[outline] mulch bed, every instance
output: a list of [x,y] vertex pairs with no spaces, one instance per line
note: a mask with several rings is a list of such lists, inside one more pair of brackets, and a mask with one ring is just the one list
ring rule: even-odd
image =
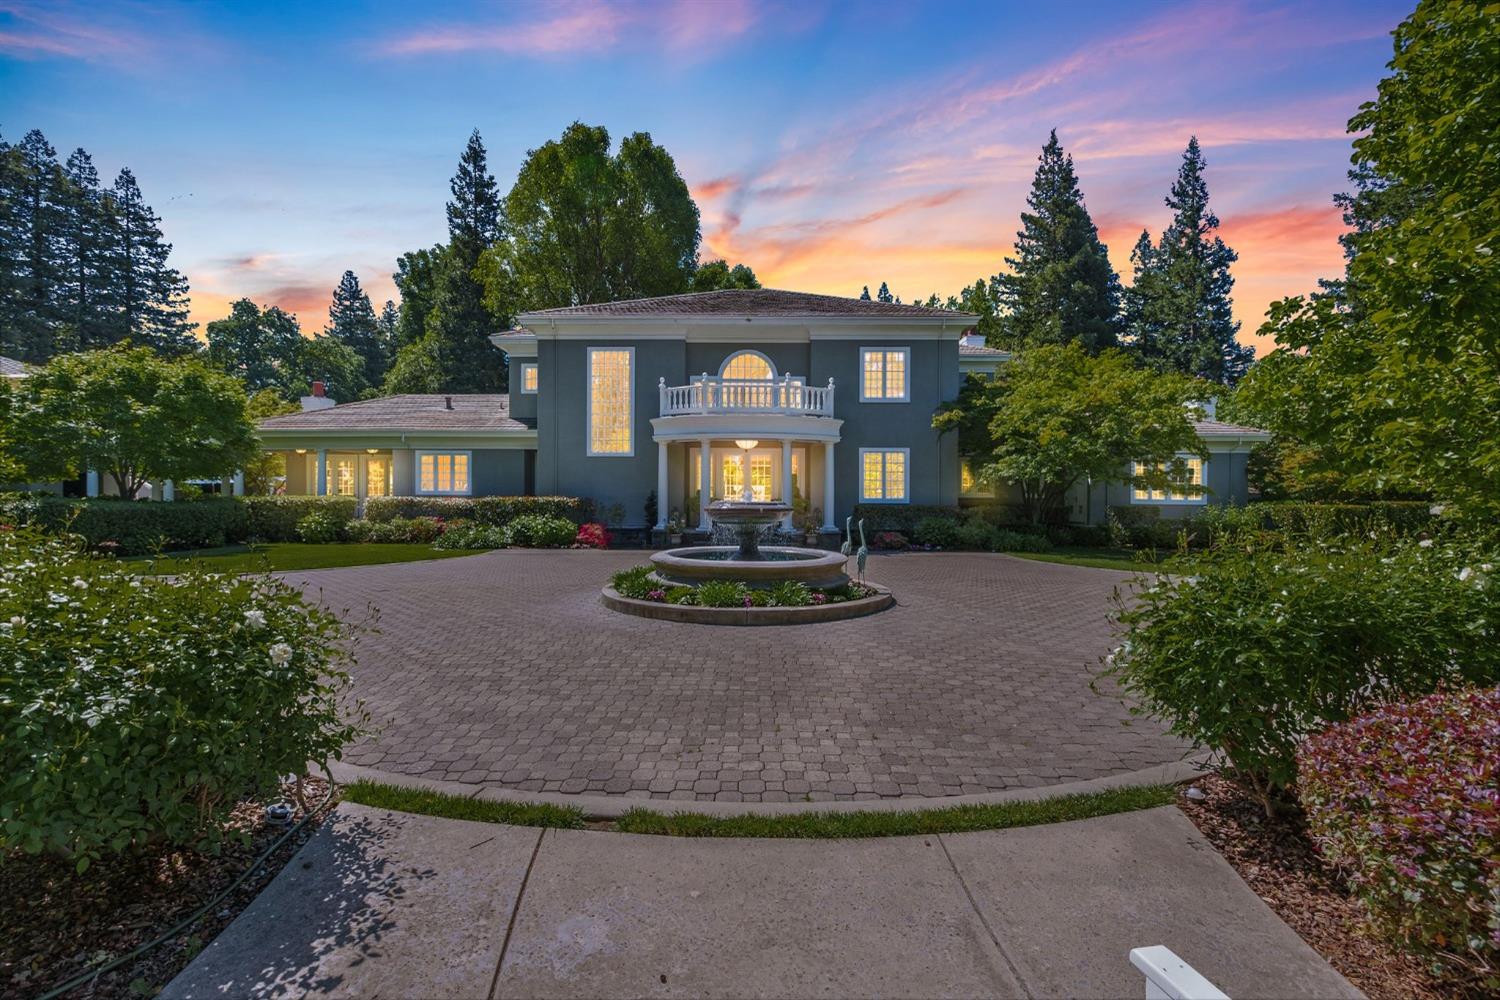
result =
[[1455,987],[1433,978],[1419,960],[1382,941],[1368,925],[1362,904],[1350,895],[1338,875],[1323,863],[1306,834],[1299,814],[1268,820],[1262,807],[1229,781],[1209,774],[1192,783],[1208,796],[1198,803],[1181,794],[1176,804],[1270,908],[1350,982],[1373,1000],[1435,1000],[1456,996]]
[[[228,842],[217,855],[166,849],[97,862],[81,876],[67,860],[15,853],[0,860],[0,932],[0,999],[40,997],[81,973],[96,969],[165,933],[217,895],[245,871],[287,828],[266,823],[264,800],[246,800],[235,809],[229,826],[249,833],[247,844]],[[253,874],[194,924],[148,952],[65,994],[66,998],[150,997],[172,979],[253,900],[315,830],[326,811],[319,814],[256,868]],[[304,781],[304,794],[310,808],[317,810],[328,792],[323,780]],[[285,800],[296,804],[290,785]],[[291,823],[303,818],[299,809]]]

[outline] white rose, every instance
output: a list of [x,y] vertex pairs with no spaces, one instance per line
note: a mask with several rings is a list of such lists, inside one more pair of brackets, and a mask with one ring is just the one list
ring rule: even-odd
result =
[[76,578],[72,581],[72,585],[77,588],[87,589],[88,585],[87,581],[81,578]]
[[260,610],[252,610],[245,613],[245,620],[248,627],[257,628],[265,627],[265,616]]
[[1431,548],[1434,543],[1432,539],[1422,539],[1419,543],[1419,547],[1424,548]]
[[269,654],[271,661],[277,666],[284,666],[291,659],[293,651],[291,647],[285,643],[276,643],[269,648]]
[[1469,567],[1465,567],[1458,573],[1458,580],[1461,582],[1467,581],[1473,574],[1473,570]]
[[16,616],[12,616],[9,620],[9,624],[14,628],[18,628],[25,624],[25,620],[24,617],[18,615]]

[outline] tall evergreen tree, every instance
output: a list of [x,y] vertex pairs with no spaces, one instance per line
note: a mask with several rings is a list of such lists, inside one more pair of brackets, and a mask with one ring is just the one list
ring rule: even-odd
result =
[[60,218],[61,297],[67,332],[66,338],[59,337],[58,350],[86,350],[110,344],[110,311],[108,255],[114,208],[113,199],[100,190],[99,175],[88,153],[80,147],[70,155],[65,165]]
[[[387,299],[377,319],[377,335],[382,355],[386,360],[387,370],[393,361],[399,343],[400,311],[394,301]],[[372,379],[372,383],[378,385],[380,381]],[[384,372],[380,378],[384,379]]]
[[877,300],[883,303],[891,303],[895,301],[895,298],[889,289],[886,282],[882,282],[876,296]]
[[868,285],[864,285],[861,294],[859,297],[861,301],[871,301],[872,299]]
[[0,138],[0,353],[15,357],[22,353],[19,332],[22,328],[23,248],[25,241],[20,196],[26,172],[22,150]]
[[116,178],[113,189],[115,209],[111,267],[113,273],[115,310],[113,341],[129,338],[138,345],[149,346],[164,354],[184,353],[193,349],[192,325],[188,320],[188,285],[185,278],[166,263],[172,247],[165,242],[159,226],[160,219],[145,202],[132,172],[125,167]]
[[403,347],[387,383],[396,392],[495,392],[505,385],[504,357],[488,342],[488,335],[509,318],[495,316],[485,305],[485,290],[474,274],[482,254],[494,244],[502,229],[498,188],[488,169],[485,149],[477,129],[470,137],[450,186],[453,198],[446,206],[450,241],[435,263],[431,307],[421,339]]
[[1126,328],[1131,348],[1144,363],[1162,370],[1174,370],[1220,383],[1233,384],[1245,373],[1254,357],[1253,348],[1241,345],[1234,339],[1240,325],[1232,318],[1232,278],[1229,267],[1238,257],[1217,234],[1219,221],[1208,205],[1209,194],[1203,174],[1205,163],[1196,137],[1190,139],[1179,172],[1165,203],[1175,213],[1159,243],[1146,252],[1142,242],[1137,242],[1135,280],[1126,297]]
[[15,325],[8,338],[21,360],[44,362],[54,353],[52,341],[55,329],[64,317],[58,292],[61,275],[59,232],[61,225],[61,191],[65,182],[53,148],[40,131],[30,130],[18,147],[20,155],[20,173],[16,199],[18,231],[18,291]]
[[352,271],[346,270],[334,290],[325,334],[352,349],[363,363],[365,383],[377,384],[383,379],[389,363],[376,316],[368,296],[361,287],[357,277]]
[[248,298],[232,303],[230,317],[208,323],[206,327],[207,355],[210,362],[222,370],[239,378],[251,393],[264,389],[272,389],[290,398],[306,380],[305,373],[299,370],[302,357],[302,338],[296,317],[272,306],[262,310]]
[[1118,276],[1110,265],[1107,250],[1084,203],[1070,155],[1065,154],[1054,130],[1043,148],[1027,201],[1030,211],[1022,213],[1013,257],[1006,257],[1011,273],[994,276],[1004,314],[1004,340],[1013,347],[1077,341],[1091,353],[1116,345],[1121,293]]

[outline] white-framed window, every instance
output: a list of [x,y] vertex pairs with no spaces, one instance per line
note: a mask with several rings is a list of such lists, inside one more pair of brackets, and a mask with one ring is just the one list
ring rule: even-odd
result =
[[587,455],[592,456],[625,457],[633,456],[633,389],[634,347],[590,347],[587,351],[589,387],[587,402]]
[[767,356],[758,351],[747,349],[734,353],[725,360],[720,370],[720,376],[725,379],[741,380],[754,379],[774,379],[776,375],[775,366]]
[[[1196,492],[1190,492],[1185,490],[1153,488],[1138,484],[1133,486],[1131,496],[1132,503],[1183,504],[1207,504],[1206,481],[1207,463],[1201,456],[1184,454],[1177,457],[1183,464],[1184,470],[1180,480],[1183,485],[1200,487]],[[1132,477],[1161,470],[1160,464],[1154,464],[1149,467],[1141,463],[1132,463]]]
[[861,448],[859,453],[860,459],[860,502],[909,503],[909,448]]
[[971,460],[966,458],[960,458],[960,495],[968,497],[994,497],[994,488],[979,481],[974,473]]
[[865,347],[860,349],[861,369],[860,402],[910,402],[910,347],[886,348]]
[[356,495],[357,467],[357,457],[353,455],[330,455],[326,463],[327,481],[325,491],[327,495],[352,497]]
[[416,490],[419,495],[469,495],[471,491],[471,453],[467,451],[417,451],[415,456],[416,466]]
[[538,365],[534,362],[520,364],[520,391],[524,394],[536,394],[538,390]]

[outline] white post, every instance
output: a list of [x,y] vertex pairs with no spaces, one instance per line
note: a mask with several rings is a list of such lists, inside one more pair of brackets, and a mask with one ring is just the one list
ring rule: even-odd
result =
[[[790,439],[782,439],[782,486],[783,502],[792,505],[794,498],[792,475],[792,443]],[[793,515],[789,512],[783,519],[783,529],[790,533],[793,529]]]
[[1230,1000],[1227,996],[1212,983],[1163,945],[1132,949],[1129,955],[1130,961],[1146,978],[1144,996],[1149,1000]]
[[315,495],[320,496],[327,495],[327,450],[320,448],[316,454],[316,472]]
[[245,492],[245,479],[243,470],[237,470],[234,474],[231,481],[232,495],[237,496],[243,496]]
[[162,488],[162,500],[168,502],[175,501],[175,486],[174,481],[170,479],[166,479],[163,483]]
[[824,473],[824,489],[823,493],[824,521],[822,527],[824,531],[836,531],[835,516],[835,482],[834,459],[834,442],[825,442],[823,449]]
[[85,492],[86,496],[91,498],[98,497],[100,492],[100,475],[98,471],[93,469],[87,469],[85,477]]
[[668,499],[668,443],[662,440],[658,445],[657,498],[658,513],[655,528],[659,530],[667,530],[669,504]]
[[700,456],[700,474],[699,517],[698,530],[707,531],[710,526],[707,508],[711,500],[712,478],[711,439],[703,438],[699,440]]
[[668,389],[664,377],[659,377],[659,381],[658,385],[659,391],[659,415],[666,415],[668,411]]

